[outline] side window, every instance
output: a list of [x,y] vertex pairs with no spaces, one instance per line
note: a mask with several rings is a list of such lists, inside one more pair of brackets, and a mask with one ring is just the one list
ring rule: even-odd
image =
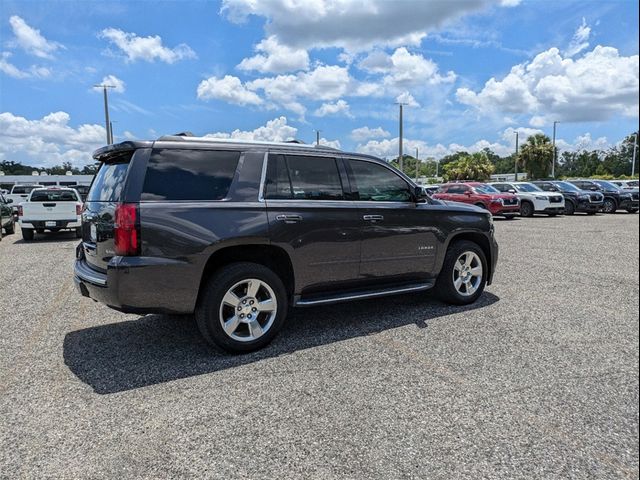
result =
[[156,149],[152,153],[148,163],[141,200],[192,200],[197,201],[220,200],[226,197],[237,167],[241,152],[229,151],[166,149]]
[[508,192],[509,188],[509,186],[504,184],[494,184],[493,186],[498,190],[501,192]]
[[353,173],[357,190],[359,195],[359,199],[365,201],[384,201],[407,202],[412,200],[411,190],[408,184],[400,177],[384,166],[372,162],[351,160],[349,162]]
[[[312,200],[344,200],[342,183],[341,182],[339,172],[335,158],[295,155],[286,155],[284,158],[287,168],[288,175],[290,182],[290,196],[287,198]],[[284,174],[279,174],[284,183]]]
[[465,188],[463,185],[452,185],[454,186],[450,186],[448,192],[450,194],[463,194],[465,191],[466,186]]
[[551,185],[547,183],[536,183],[535,185],[539,187],[541,189],[545,191],[551,191]]
[[265,187],[264,198],[269,199],[289,199],[293,198],[293,192],[285,158],[284,155],[270,155],[268,160],[267,171],[265,182]]

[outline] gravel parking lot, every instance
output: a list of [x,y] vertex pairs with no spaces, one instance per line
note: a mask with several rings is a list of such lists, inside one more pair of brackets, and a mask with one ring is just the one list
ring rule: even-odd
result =
[[245,356],[226,356],[212,352],[202,341],[191,318],[123,315],[77,295],[72,284],[72,262],[77,241],[70,233],[24,244],[17,233],[0,241],[0,311],[1,325],[0,476],[7,478],[183,478],[469,478],[638,478],[638,383],[639,215],[620,214],[496,221],[501,256],[495,281],[476,306],[463,308],[446,306],[423,294],[295,311],[281,335],[265,350]]

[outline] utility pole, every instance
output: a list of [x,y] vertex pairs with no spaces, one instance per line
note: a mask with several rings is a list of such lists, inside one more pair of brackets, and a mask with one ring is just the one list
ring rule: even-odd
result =
[[436,180],[439,176],[439,161],[438,159],[434,160],[436,161],[436,175],[435,173]]
[[320,144],[320,134],[321,130],[315,130],[316,134],[316,145],[319,146]]
[[416,161],[416,183],[418,182],[419,174],[419,161],[418,157],[419,151],[417,147],[416,148],[416,157],[415,155]]
[[555,178],[555,174],[556,158],[556,149],[555,145],[556,139],[556,126],[559,122],[554,120],[553,125],[553,153],[552,174],[552,178],[556,179]]
[[408,104],[401,102],[396,102],[399,106],[399,155],[398,159],[400,171],[403,171],[403,106]]
[[113,85],[99,84],[101,85],[94,85],[94,87],[103,89],[104,102],[105,116],[105,124],[107,140],[107,144],[113,144],[113,137],[111,127],[111,123],[109,117],[108,100],[107,89],[116,87]]
[[638,132],[636,132],[634,136],[634,144],[632,162],[632,177],[636,176],[635,175],[636,154],[638,139]]
[[518,179],[518,157],[519,137],[519,133],[517,130],[515,133],[516,137],[515,144],[515,172],[515,180],[517,183]]

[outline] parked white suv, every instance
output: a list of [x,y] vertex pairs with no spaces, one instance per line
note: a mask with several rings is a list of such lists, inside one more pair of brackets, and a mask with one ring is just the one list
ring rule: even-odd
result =
[[18,217],[23,239],[27,241],[33,240],[36,232],[42,234],[45,230],[56,232],[66,229],[74,230],[77,238],[81,238],[81,216],[83,203],[77,191],[71,188],[47,187],[32,190],[27,200],[18,206]]
[[35,184],[17,184],[12,187],[10,194],[5,195],[5,199],[12,200],[12,205],[14,213],[17,213],[20,203],[27,201],[28,197],[32,190],[39,188],[43,188],[43,185]]
[[535,185],[528,182],[501,182],[490,184],[498,190],[505,193],[515,193],[519,199],[521,204],[520,213],[522,217],[530,217],[537,213],[545,214],[552,216],[564,213],[565,207],[565,202],[564,197],[561,193],[549,192],[545,192]]

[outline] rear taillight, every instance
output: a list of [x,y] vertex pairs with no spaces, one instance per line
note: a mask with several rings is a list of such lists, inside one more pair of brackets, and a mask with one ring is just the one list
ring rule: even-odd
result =
[[17,208],[18,216],[21,217],[23,216],[23,208],[22,206],[18,206]]
[[121,203],[116,206],[114,218],[114,250],[116,255],[125,256],[132,256],[139,255],[140,251],[139,218],[139,210],[137,204],[127,203]]
[[77,205],[76,203],[76,215],[79,216],[81,215],[82,211],[82,205],[78,203]]

